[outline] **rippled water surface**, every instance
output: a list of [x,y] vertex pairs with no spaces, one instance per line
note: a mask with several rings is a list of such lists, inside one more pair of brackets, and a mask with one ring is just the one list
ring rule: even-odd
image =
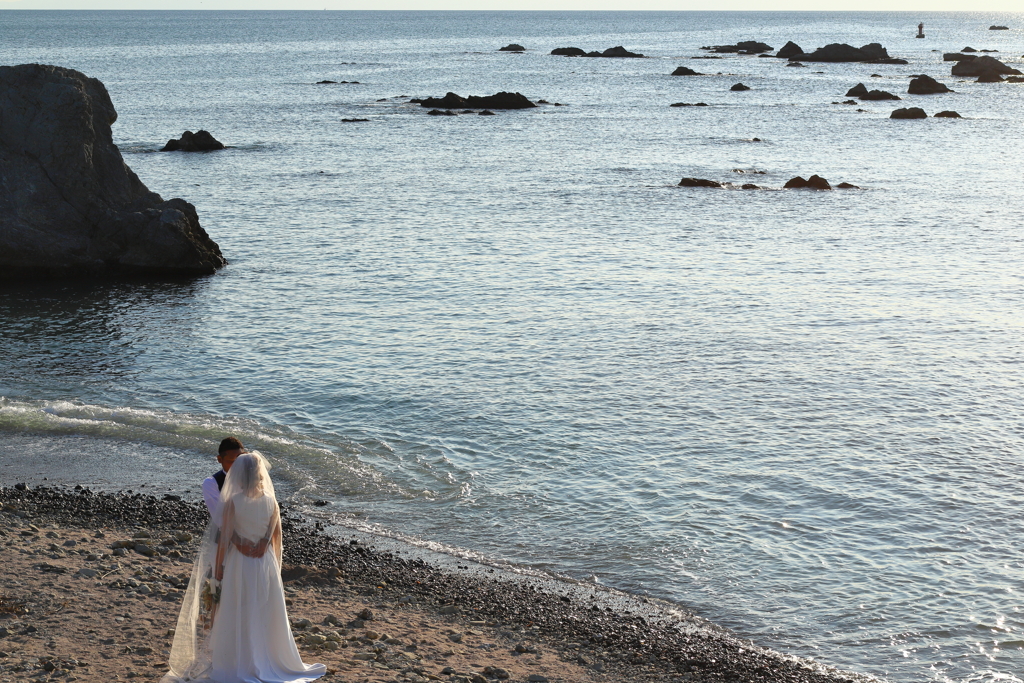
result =
[[[1024,14],[632,13],[152,13],[0,12],[0,64],[43,62],[72,67],[103,80],[120,115],[113,134],[128,163],[155,192],[189,199],[231,263],[216,276],[184,283],[56,284],[0,287],[0,474],[5,482],[66,480],[113,488],[139,481],[196,495],[220,436],[232,432],[269,455],[288,495],[345,525],[373,529],[492,563],[552,572],[675,601],[766,646],[897,681],[1020,681],[1024,665],[1022,474],[1024,406],[1021,160],[1024,149],[1024,84],[978,84],[951,77],[941,54],[972,45],[1024,69]],[[789,69],[782,60],[740,56],[694,61],[702,46],[748,39],[773,45],[880,42],[909,65],[819,64]],[[506,91],[564,104],[489,116],[431,117],[407,98]],[[167,139],[203,127],[231,147],[211,154],[156,153]],[[814,173],[864,189],[826,193],[779,190],[789,177]],[[649,59],[567,59],[546,53],[570,45],[594,51],[621,44]],[[903,102],[838,104],[857,82],[901,94]],[[929,97],[905,95],[909,75],[934,75],[957,92]],[[889,120],[899,106],[957,110],[965,119]],[[724,191],[675,187],[683,175],[732,182]],[[680,64],[712,75],[670,77]],[[529,48],[523,55],[496,52],[511,41]],[[912,39],[920,20],[929,38]],[[770,189],[741,192],[743,181]]]

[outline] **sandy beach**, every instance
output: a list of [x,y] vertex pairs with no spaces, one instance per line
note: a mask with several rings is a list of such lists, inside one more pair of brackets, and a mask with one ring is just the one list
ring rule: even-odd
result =
[[[699,681],[842,681],[867,680],[795,660],[741,640],[694,617],[669,619],[652,603],[619,596],[614,602],[568,585],[558,592],[537,587],[528,581],[489,576],[488,571],[457,573],[328,535],[311,522],[285,511],[284,576],[292,630],[305,661],[326,663],[329,681],[452,681],[456,683],[496,681],[566,682],[640,680]],[[207,517],[203,505],[172,499],[161,500],[135,493],[97,494],[84,489],[10,487],[0,490],[4,571],[0,591],[0,681],[160,679],[166,669],[166,659],[194,551]]]

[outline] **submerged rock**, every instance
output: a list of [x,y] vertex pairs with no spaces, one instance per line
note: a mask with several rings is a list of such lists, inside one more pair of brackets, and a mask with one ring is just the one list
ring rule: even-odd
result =
[[737,83],[730,87],[730,91],[747,91],[751,89],[750,87],[742,83]]
[[0,279],[141,275],[152,276],[188,276],[212,273],[226,263],[217,244],[202,230],[194,206],[181,199],[165,200],[149,190],[126,164],[112,140],[111,126],[118,117],[103,83],[74,70],[55,66],[32,64],[0,68]]

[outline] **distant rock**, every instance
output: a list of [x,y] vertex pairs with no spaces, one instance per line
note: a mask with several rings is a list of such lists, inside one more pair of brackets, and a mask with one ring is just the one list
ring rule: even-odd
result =
[[859,99],[869,101],[896,100],[902,99],[898,96],[889,92],[880,90],[871,90],[864,94],[859,96]]
[[672,107],[687,107],[692,106],[701,107],[705,107],[710,106],[703,102],[695,103],[695,104],[679,102],[680,103],[674,103],[669,106]]
[[955,76],[972,77],[977,77],[987,72],[1003,75],[1021,75],[1020,71],[1007,65],[995,58],[987,55],[981,55],[968,60],[960,61],[954,64],[951,70],[951,75]]
[[908,89],[908,94],[922,95],[954,92],[945,85],[926,75],[921,74],[911,80]]
[[622,46],[617,46],[608,49],[596,56],[607,58],[644,58],[645,55],[628,51]]
[[894,110],[889,117],[895,119],[920,119],[927,118],[927,115],[922,108],[915,107],[908,108],[903,108]]
[[846,97],[859,97],[868,93],[868,89],[866,87],[863,83],[859,83],[855,86],[846,92]]
[[737,83],[730,87],[730,91],[747,91],[751,89],[750,87],[745,85],[742,83]]
[[701,75],[705,75],[701,73],[689,68],[683,66],[679,66],[672,72],[671,76],[682,76]]
[[526,48],[518,44],[513,43],[499,49],[498,51],[515,52],[525,52]]
[[687,187],[723,188],[722,183],[713,180],[685,177],[680,182],[677,186]]
[[332,80],[322,80],[315,83],[318,84],[337,84],[337,82]]
[[790,61],[784,66],[791,67],[804,67],[807,66],[798,61]]
[[442,98],[425,98],[418,102],[423,107],[427,107],[451,109],[519,109],[532,108],[538,106],[519,93],[500,92],[490,96],[471,96],[464,98],[450,91]]
[[741,189],[746,190],[754,190],[761,189],[761,187],[755,184],[751,183],[746,183],[741,186]]
[[806,180],[799,176],[792,178],[784,184],[784,189],[801,189],[828,190],[832,189],[827,180],[817,175],[813,175]]
[[803,54],[802,48],[792,41],[789,41],[777,52],[776,57],[786,59],[799,54]]
[[796,54],[788,58],[793,61],[816,62],[865,62],[888,63],[906,63],[906,61],[892,58],[888,55],[887,50],[878,43],[873,43],[857,48],[847,44],[830,44],[816,50],[812,53]]
[[961,50],[961,52],[966,53],[974,53],[979,51],[973,48],[974,47],[967,46]]
[[860,187],[847,182],[843,182],[836,185],[836,188],[841,189],[861,189]]
[[367,122],[370,120],[366,118],[342,118],[341,122],[349,123],[362,122]]
[[551,55],[564,56],[586,56],[586,51],[576,47],[565,47],[563,48],[559,48],[553,49],[550,53]]
[[645,55],[628,51],[622,46],[616,46],[605,50],[602,52],[595,51],[587,52],[577,47],[557,48],[553,50],[549,54],[563,56],[597,57],[612,58],[644,58]]
[[426,113],[429,115],[434,116],[458,116],[455,112],[451,110],[444,110],[434,109]]
[[1009,27],[1001,25],[993,25],[989,27],[989,30],[1009,30]]
[[961,53],[943,53],[943,61],[962,61],[970,59],[974,59],[975,55],[969,55]]
[[190,152],[213,151],[225,149],[224,145],[213,137],[208,131],[200,130],[195,133],[186,130],[178,140],[170,139],[160,151],[177,151]]
[[488,110],[484,110],[480,111],[478,115],[483,116],[496,116],[495,112]]
[[936,118],[963,118],[960,114],[954,111],[940,111],[933,116]]
[[182,199],[164,200],[146,187],[125,163],[112,138],[111,126],[118,116],[102,82],[68,68],[32,64],[0,67],[0,280],[94,276],[191,276],[211,273],[227,264],[219,248],[200,226],[195,207]]
[[733,45],[704,46],[700,49],[711,51],[717,53],[733,53],[756,54],[770,52],[774,49],[765,43],[757,41],[742,41]]

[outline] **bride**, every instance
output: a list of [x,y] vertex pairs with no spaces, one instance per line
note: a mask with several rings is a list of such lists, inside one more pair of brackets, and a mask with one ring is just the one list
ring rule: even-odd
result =
[[206,530],[179,616],[169,660],[169,670],[160,683],[182,683],[188,681],[213,681],[217,683],[303,683],[317,678],[327,671],[323,664],[306,665],[302,662],[292,636],[287,616],[281,575],[282,536],[279,509],[265,458],[256,451],[240,455],[230,469],[224,484],[219,511]]

